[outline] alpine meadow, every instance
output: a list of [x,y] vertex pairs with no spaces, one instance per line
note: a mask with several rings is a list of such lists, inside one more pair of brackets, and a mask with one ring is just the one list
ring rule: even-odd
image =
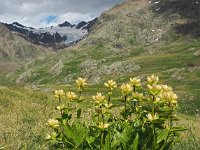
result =
[[[72,149],[83,150],[200,150],[200,144],[200,31],[200,0],[113,0],[107,1],[93,0],[79,1],[61,0],[56,3],[52,0],[42,2],[36,1],[29,2],[25,1],[7,0],[8,2],[2,2],[2,7],[8,8],[0,10],[0,150],[68,150]],[[11,8],[6,5],[13,3]]]

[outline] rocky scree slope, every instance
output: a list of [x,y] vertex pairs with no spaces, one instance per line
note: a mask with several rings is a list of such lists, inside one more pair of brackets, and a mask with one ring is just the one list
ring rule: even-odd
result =
[[81,41],[79,46],[82,47],[90,45],[95,45],[99,43],[115,48],[121,49],[134,46],[135,45],[143,45],[145,46],[150,44],[159,45],[157,44],[169,43],[179,37],[183,35],[198,38],[200,37],[200,0],[136,0],[130,0],[128,1],[117,5],[100,16],[92,27],[90,35]]

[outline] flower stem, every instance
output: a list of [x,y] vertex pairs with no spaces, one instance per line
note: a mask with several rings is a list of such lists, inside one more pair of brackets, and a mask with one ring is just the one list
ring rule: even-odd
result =
[[[152,149],[155,150],[156,148],[156,132],[154,123],[152,124],[153,128],[153,136],[154,140],[153,141],[153,145]],[[152,116],[155,117],[155,104],[154,103],[155,99],[155,95],[153,95],[153,99],[152,112]]]
[[125,111],[126,113],[127,105],[127,95],[125,95]]
[[110,104],[111,98],[111,96],[109,94],[108,100],[108,104]]
[[101,131],[101,141],[100,150],[104,149],[103,148],[103,131]]

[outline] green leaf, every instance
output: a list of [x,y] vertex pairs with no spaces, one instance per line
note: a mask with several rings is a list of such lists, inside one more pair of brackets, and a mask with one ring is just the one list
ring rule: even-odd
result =
[[71,139],[75,143],[77,147],[80,146],[85,139],[88,133],[88,130],[85,125],[83,125],[79,123],[75,124],[74,124],[71,126],[68,125],[64,126],[65,136],[66,134],[67,138]]
[[66,120],[70,120],[72,116],[72,114],[66,114],[68,113],[64,114],[66,113],[62,114],[62,118],[60,119]]
[[169,133],[169,129],[166,129],[162,130],[162,131],[158,133],[157,141],[157,145],[158,144],[164,140],[168,140],[167,139]]
[[174,127],[170,129],[170,132],[182,131],[189,130],[186,128],[178,127]]
[[138,150],[139,140],[139,134],[137,133],[132,145],[131,144],[130,150]]
[[108,133],[105,140],[105,150],[111,150],[111,136],[109,131]]

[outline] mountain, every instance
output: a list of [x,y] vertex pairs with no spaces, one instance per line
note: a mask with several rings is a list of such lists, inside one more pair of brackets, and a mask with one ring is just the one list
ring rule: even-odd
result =
[[[165,1],[133,0],[128,1],[117,5],[105,12],[99,17],[95,21],[89,30],[89,34],[74,46],[60,51],[42,60],[37,60],[31,63],[26,67],[21,68],[7,79],[10,83],[39,85],[44,84],[71,84],[77,77],[81,76],[87,78],[89,83],[97,83],[101,84],[107,80],[112,78],[119,83],[128,81],[130,77],[138,77],[144,80],[147,75],[154,74],[161,76],[161,81],[174,87],[177,93],[185,99],[184,104],[190,103],[194,110],[200,106],[198,102],[200,89],[200,40],[198,30],[199,18],[194,14],[199,14],[199,3],[192,1],[187,1],[173,0],[169,3]],[[192,27],[189,31],[179,27],[185,26]],[[186,99],[191,99],[189,103]],[[83,28],[85,23],[82,21]]]
[[67,47],[77,42],[83,38],[87,35],[88,31],[92,24],[94,24],[94,20],[87,22],[85,22],[83,21],[76,25],[73,25],[68,22],[67,21],[57,26],[53,26],[49,27],[36,29],[37,28],[27,27],[19,23],[15,22],[11,24],[4,24],[7,28],[13,32],[17,33],[18,35],[31,42],[35,44],[42,45],[47,47],[51,47],[56,50],[60,48]]
[[183,36],[200,37],[200,0],[184,0],[186,1],[178,0],[140,0],[142,1],[134,0],[130,0],[120,5],[116,5],[113,9],[108,10],[108,11],[103,13],[96,21],[95,25],[93,25],[89,36],[88,36],[82,41],[80,45],[90,45],[103,44],[109,45],[114,48],[124,48],[131,47],[135,45],[146,45],[153,44],[157,45],[161,43],[168,43],[175,40],[179,36]]
[[14,34],[7,29],[4,25],[0,23],[0,76],[3,81],[3,75],[5,75],[5,73],[8,73],[15,70],[17,68],[25,63],[26,63],[38,57],[38,56],[43,57],[48,53],[48,50],[42,47],[32,44],[28,42],[22,38]]

